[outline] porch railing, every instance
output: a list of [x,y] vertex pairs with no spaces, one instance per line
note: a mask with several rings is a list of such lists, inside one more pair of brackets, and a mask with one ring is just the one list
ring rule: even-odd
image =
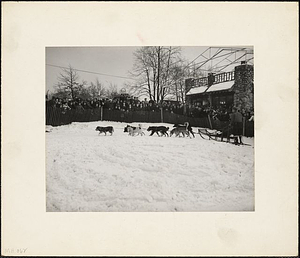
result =
[[[235,71],[229,71],[231,72],[226,72],[214,75],[213,84],[216,84],[224,82],[231,81],[235,80]],[[191,82],[191,87],[193,88],[195,87],[208,86],[208,77],[200,77],[202,78],[193,79]]]

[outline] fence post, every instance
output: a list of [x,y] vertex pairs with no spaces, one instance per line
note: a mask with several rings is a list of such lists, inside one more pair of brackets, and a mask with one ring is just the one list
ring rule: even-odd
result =
[[163,124],[163,108],[159,108],[161,109],[161,121]]
[[209,114],[208,116],[209,124],[211,129],[213,129],[211,119]]
[[187,103],[184,103],[183,108],[183,115],[186,116],[187,115],[186,104]]
[[245,136],[245,117],[243,117],[243,136]]

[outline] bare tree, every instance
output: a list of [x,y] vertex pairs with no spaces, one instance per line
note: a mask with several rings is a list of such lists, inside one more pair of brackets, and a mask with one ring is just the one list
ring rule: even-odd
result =
[[188,69],[186,71],[186,75],[187,77],[196,78],[206,77],[209,72],[211,71],[211,67],[210,67],[207,69],[198,69],[197,65],[195,63],[191,63],[193,64],[190,64]]
[[80,83],[76,93],[76,97],[79,97],[83,99],[87,99],[91,97],[89,86],[86,85],[88,85],[87,81],[85,81],[83,80],[81,84]]
[[79,77],[75,69],[70,65],[69,64],[69,68],[62,68],[62,72],[60,74],[58,78],[58,82],[56,86],[57,93],[63,95],[71,97],[73,99],[80,94],[81,91],[84,86],[85,82],[79,83],[78,81]]
[[109,85],[109,87],[105,90],[105,94],[107,98],[113,99],[114,97],[118,95],[118,89],[117,85],[110,82]]
[[89,92],[92,98],[101,97],[105,95],[105,88],[103,86],[100,82],[98,78],[97,78],[95,82],[96,83],[91,82],[89,88]]
[[172,67],[171,72],[170,70],[172,80],[171,82],[170,91],[170,95],[174,96],[176,100],[176,101],[185,102],[185,80],[184,80],[187,74],[184,63],[182,60],[181,62]]
[[166,96],[171,94],[171,83],[172,85],[171,70],[172,66],[179,60],[180,54],[180,47],[166,47],[157,46],[153,47],[142,47],[133,54],[135,59],[133,69],[131,75],[136,79],[132,86],[133,91],[138,95],[144,95],[148,96],[150,100],[154,100],[160,102],[164,100]]
[[176,101],[185,102],[185,97],[187,89],[185,83],[185,79],[190,77],[195,78],[202,77],[203,73],[202,71],[198,70],[198,71],[194,69],[194,65],[189,63],[188,61],[181,58],[177,58],[179,59],[171,66],[167,70],[168,72],[167,77],[168,81],[165,83],[167,86],[167,92],[166,90],[167,95],[172,97],[176,99]]

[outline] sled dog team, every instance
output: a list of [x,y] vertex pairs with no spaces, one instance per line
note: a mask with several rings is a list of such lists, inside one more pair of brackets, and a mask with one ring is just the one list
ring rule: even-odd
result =
[[[170,132],[170,135],[168,134],[169,128],[170,127],[160,126],[149,126],[147,130],[147,131],[151,132],[150,135],[151,136],[155,133],[159,136],[170,136],[174,135],[177,137],[182,135],[182,138],[186,136],[191,137],[190,135],[195,136],[193,131],[192,128],[188,122],[186,122],[182,125],[183,124],[175,124]],[[139,126],[132,126],[128,125],[124,128],[124,132],[129,134],[128,135],[130,136],[145,135],[144,130],[145,132],[145,128],[144,127],[143,129],[141,124],[137,125]],[[99,132],[99,136],[101,133],[105,133],[109,132],[111,136],[112,135],[114,131],[113,127],[109,126],[105,127],[97,126],[95,130]]]

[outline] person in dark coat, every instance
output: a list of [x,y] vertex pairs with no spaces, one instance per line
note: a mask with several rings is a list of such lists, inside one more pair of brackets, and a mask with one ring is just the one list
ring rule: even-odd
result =
[[242,115],[237,108],[233,108],[232,111],[229,116],[230,116],[230,133],[234,135],[238,136],[238,142],[236,143],[242,144],[243,125],[243,117]]

